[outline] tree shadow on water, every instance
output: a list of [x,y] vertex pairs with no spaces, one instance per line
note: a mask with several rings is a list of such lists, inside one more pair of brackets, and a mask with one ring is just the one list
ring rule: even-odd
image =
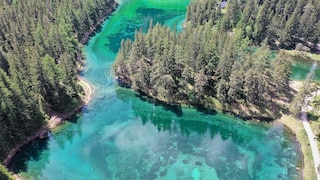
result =
[[212,115],[216,115],[217,113],[217,111],[213,109],[211,109],[199,104],[194,104],[196,105],[193,105],[197,111],[203,113],[203,114]]
[[146,94],[142,92],[140,92],[135,96],[137,97],[141,100],[148,103],[153,104],[156,106],[160,106],[164,108],[164,109],[169,111],[173,113],[178,117],[182,117],[183,116],[183,112],[180,104],[169,104],[165,102],[159,101],[161,100],[154,99]]
[[[49,155],[48,146],[48,138],[44,138],[46,139],[37,139],[32,141],[20,149],[23,150],[14,155],[8,166],[9,170],[15,173],[25,172],[28,170],[27,163],[27,162],[31,160],[34,161],[40,161],[44,164],[41,165],[36,167],[41,167],[42,169],[38,169],[41,173],[41,171],[45,166],[49,161],[48,160]],[[41,155],[45,152],[48,153],[45,155]]]

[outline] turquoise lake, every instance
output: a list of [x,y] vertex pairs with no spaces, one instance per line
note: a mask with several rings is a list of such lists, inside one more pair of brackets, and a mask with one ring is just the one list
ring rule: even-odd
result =
[[145,180],[154,179],[183,180],[196,179],[242,179],[302,179],[302,171],[295,168],[303,166],[298,144],[289,131],[280,124],[274,123],[260,123],[241,120],[211,111],[203,111],[190,108],[181,108],[157,104],[144,97],[140,97],[130,90],[118,87],[112,74],[111,70],[121,39],[133,37],[135,29],[147,30],[150,20],[171,26],[181,31],[188,0],[122,0],[118,9],[105,23],[100,32],[95,35],[84,49],[84,54],[87,60],[86,69],[80,74],[96,86],[96,94],[93,100],[82,110],[82,114],[54,130],[48,140],[37,140],[32,143],[11,162],[11,169],[27,179],[70,180],[84,180],[121,179],[128,180],[141,179]]

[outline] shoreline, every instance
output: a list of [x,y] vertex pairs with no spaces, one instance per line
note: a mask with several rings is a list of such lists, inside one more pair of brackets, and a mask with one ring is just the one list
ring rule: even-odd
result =
[[2,163],[4,166],[8,166],[14,155],[20,151],[22,147],[26,145],[32,141],[36,139],[43,139],[47,138],[49,132],[57,126],[61,124],[67,119],[73,115],[79,112],[83,106],[87,105],[93,98],[94,97],[95,87],[89,82],[83,78],[79,76],[77,77],[79,85],[83,87],[84,94],[79,103],[73,110],[67,113],[50,112],[50,118],[48,122],[33,135],[29,137],[28,138],[13,149],[11,151]]
[[[301,171],[301,175],[302,179],[312,179],[316,178],[316,172],[313,164],[313,157],[310,158],[311,149],[309,145],[308,146],[309,141],[304,128],[301,122],[295,119],[288,114],[282,114],[281,117],[275,118],[265,121],[275,123],[280,123],[285,126],[294,137],[298,144],[301,155],[301,167],[297,166],[296,169],[297,171]],[[245,121],[248,120],[257,121],[259,122],[264,120],[250,116],[246,117],[231,111],[224,110],[220,111],[216,110],[216,111],[221,112],[226,115],[230,115],[241,119]],[[155,103],[168,105],[175,106],[174,104],[167,103],[147,94],[139,92],[132,90],[138,93],[141,98],[146,97],[151,99]],[[303,86],[303,81],[291,80],[290,83],[290,87],[293,91],[298,92],[301,86]],[[197,106],[184,104],[177,104],[178,106],[185,107],[197,108]],[[313,165],[310,165],[310,161],[311,163]],[[202,107],[205,108],[207,107]]]
[[14,156],[15,155],[20,151],[21,151],[21,148],[29,143],[34,140],[39,138],[41,139],[45,138],[45,137],[49,130],[45,127],[47,126],[44,126],[38,130],[35,134],[27,138],[21,143],[13,149],[10,152],[7,156],[3,161],[2,163],[4,166],[8,166],[10,162]]
[[299,150],[300,154],[301,161],[301,165],[300,167],[298,166],[295,167],[296,171],[301,171],[301,179],[305,179],[305,177],[306,171],[305,173],[306,167],[306,162],[305,160],[307,159],[303,152],[304,152],[302,144],[297,136],[298,130],[303,130],[302,128],[298,128],[294,129],[291,125],[284,120],[285,119],[288,117],[290,118],[294,118],[289,115],[283,115],[283,117],[279,118],[274,121],[274,123],[278,123],[282,125],[283,125],[284,128],[292,135],[294,140],[295,140]]
[[98,29],[102,27],[101,26],[105,21],[108,16],[116,10],[119,5],[120,4],[116,1],[118,0],[114,0],[112,6],[110,6],[110,8],[102,13],[101,17],[99,17],[96,23],[92,26],[90,28],[82,37],[79,41],[80,44],[84,45],[88,42],[90,38],[96,34],[98,32],[94,32]]
[[[317,179],[318,174],[317,171],[317,167],[315,161],[313,151],[310,145],[310,144],[313,139],[313,137],[309,137],[309,135],[306,129],[305,124],[305,123],[309,123],[302,120],[299,120],[287,114],[283,114],[282,116],[274,121],[282,124],[290,130],[295,137],[297,142],[299,143],[299,147],[301,152],[302,160],[302,166],[303,164],[302,171],[302,178],[305,179]],[[299,89],[303,86],[303,81],[300,81],[295,80],[291,81],[290,86],[292,88],[298,93]]]
[[[84,94],[79,103],[72,111],[67,113],[49,112],[50,118],[48,122],[46,123],[37,131],[31,136],[27,138],[17,146],[10,151],[7,156],[1,163],[6,167],[8,166],[12,159],[21,149],[23,147],[34,140],[39,139],[43,139],[48,137],[48,133],[54,128],[64,122],[64,120],[77,113],[78,113],[81,108],[89,103],[93,99],[95,90],[95,86],[78,74],[77,76],[78,84],[82,87]],[[103,12],[101,16],[96,23],[92,26],[90,28],[83,36],[79,41],[79,45],[85,45],[92,36],[96,34],[96,30],[101,27],[102,23],[105,21],[106,17],[115,11],[119,4],[115,0],[112,6],[107,11]],[[80,54],[80,62],[82,65],[83,61],[81,55],[82,49],[79,48],[78,50]],[[17,175],[13,173],[14,176],[17,177]],[[81,68],[78,67],[79,71]],[[11,172],[13,171],[8,170]]]
[[[211,106],[207,104],[191,104],[183,100],[178,102],[179,103],[172,103],[161,100],[154,96],[146,93],[142,91],[133,89],[129,87],[124,83],[125,87],[121,84],[120,86],[127,88],[128,88],[139,94],[139,97],[142,98],[147,97],[150,101],[151,102],[162,105],[174,107],[189,107],[199,110],[210,111],[214,111],[222,113],[226,115],[230,115],[234,117],[239,118],[245,121],[247,121],[270,122],[274,121],[278,118],[277,117],[269,116],[271,115],[261,113],[257,110],[250,113],[248,113],[248,109],[253,107],[245,107],[246,109],[241,109],[238,107],[234,106],[226,108],[227,107],[222,107],[221,109],[215,104],[212,105],[214,106]],[[294,91],[295,89],[290,86]]]
[[305,179],[316,179],[316,173],[314,168],[310,145],[309,147],[308,142],[308,138],[306,134],[305,130],[302,124],[302,122],[297,120],[291,116],[287,115],[283,115],[283,116],[275,121],[275,122],[283,124],[285,127],[289,129],[299,145],[299,147],[301,154],[302,162],[302,166],[300,170],[302,171],[302,178]]
[[82,107],[86,105],[93,99],[94,95],[95,89],[94,85],[82,77],[77,75],[78,83],[82,88],[84,92],[84,94],[82,98],[81,96],[81,100],[79,103],[71,112],[65,113],[52,112],[50,116],[50,119],[47,125],[48,129],[51,130],[57,126],[63,123],[65,119],[67,119],[78,112],[79,112]]

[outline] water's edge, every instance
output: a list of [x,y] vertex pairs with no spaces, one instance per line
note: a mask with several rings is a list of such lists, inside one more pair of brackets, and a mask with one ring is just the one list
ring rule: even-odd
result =
[[[78,105],[70,112],[72,113],[62,114],[65,116],[59,117],[60,119],[59,123],[53,126],[50,126],[50,123],[47,123],[41,128],[37,131],[31,136],[27,138],[23,142],[19,144],[13,149],[10,152],[7,156],[3,161],[2,164],[7,167],[14,156],[19,152],[26,146],[35,140],[48,138],[48,133],[54,128],[58,125],[61,125],[64,121],[73,116],[81,112],[81,108],[87,104],[88,102],[92,100],[93,96],[93,95],[85,93]],[[80,44],[85,45],[89,40],[89,39],[97,33],[96,30],[102,28],[102,24],[108,16],[112,15],[113,12],[117,9],[119,5],[116,1],[112,1],[110,6],[111,8],[107,11],[102,13],[102,15],[98,20],[83,36],[79,42]],[[77,53],[78,57],[78,61],[82,65],[78,68],[79,72],[83,66],[83,62],[82,55],[83,48],[79,48]],[[78,84],[82,81],[86,81],[87,84],[88,82],[86,79],[82,80],[78,77]],[[90,83],[89,86],[94,86],[94,85]],[[84,88],[83,91],[85,92]]]
[[[136,125],[144,122],[144,127],[141,126],[144,130],[157,127],[166,127],[166,121],[163,118],[169,117],[169,124],[177,124],[177,126],[181,126],[183,128],[183,125],[186,125],[184,127],[188,128],[189,126],[188,124],[185,124],[189,119],[188,117],[191,116],[192,118],[190,118],[191,122],[195,121],[200,123],[199,132],[201,132],[201,127],[204,127],[200,122],[205,124],[215,118],[216,116],[211,116],[211,115],[201,115],[204,114],[203,111],[200,111],[199,118],[196,118],[198,115],[193,118],[193,115],[196,111],[194,107],[191,109],[186,107],[181,107],[184,115],[186,112],[185,119],[180,117],[179,115],[170,115],[164,104],[163,106],[158,106],[153,103],[149,104],[137,99],[135,95],[127,95],[126,92],[119,92],[118,95],[117,88],[115,89],[115,83],[112,82],[112,77],[108,73],[108,68],[106,73],[102,65],[100,63],[104,63],[108,65],[108,67],[112,64],[111,60],[105,58],[103,60],[98,60],[98,62],[92,62],[92,58],[86,56],[85,60],[86,63],[86,69],[80,73],[81,75],[98,88],[98,90],[92,102],[89,103],[88,107],[83,108],[83,118],[80,118],[79,123],[80,125],[75,125],[75,128],[73,128],[74,125],[69,126],[69,122],[59,127],[58,134],[55,134],[53,138],[49,138],[49,143],[54,146],[63,146],[53,152],[50,153],[50,149],[48,151],[45,151],[44,157],[39,157],[44,158],[44,161],[42,163],[48,164],[46,170],[47,170],[43,176],[39,174],[34,174],[34,177],[52,177],[58,178],[57,174],[53,172],[59,172],[60,169],[63,172],[72,176],[67,178],[77,177],[70,174],[70,170],[74,170],[67,167],[73,167],[73,166],[68,166],[69,163],[67,161],[61,161],[61,159],[70,157],[70,152],[76,154],[74,158],[70,159],[71,163],[76,163],[76,169],[81,168],[77,166],[79,164],[78,162],[82,162],[81,160],[85,160],[86,163],[89,160],[89,163],[93,163],[98,166],[108,162],[106,157],[110,157],[114,155],[108,153],[99,153],[95,151],[96,148],[101,148],[106,146],[110,147],[109,150],[111,150],[113,146],[109,145],[108,143],[114,142],[115,138],[125,137],[125,133],[121,133],[123,127],[125,127],[124,132],[130,133],[134,129],[134,127],[139,128],[140,126],[134,126],[134,127],[127,127],[123,125],[127,125],[129,123],[135,122],[132,124]],[[233,133],[239,133],[239,135],[247,135],[250,137],[253,135],[261,138],[266,138],[264,133],[260,134],[257,129],[262,130],[264,126],[265,122],[257,123],[257,122],[249,123],[254,125],[247,126],[245,121],[235,120],[229,121],[227,117],[231,114],[228,114],[217,113],[221,115],[217,115],[217,123],[214,125],[212,124],[210,126],[220,126],[221,129],[216,129],[212,133],[218,133],[216,141],[218,139],[218,142],[222,142],[220,139],[222,135],[224,143],[233,143],[233,140],[246,142],[246,136],[241,137],[236,136],[231,137]],[[95,136],[102,138],[109,137],[109,135],[112,135],[110,138],[112,139],[105,139],[105,141],[95,141],[95,143],[91,144],[90,141],[83,140],[82,135],[91,138],[91,135],[89,136],[84,134],[90,134],[88,132],[95,132]],[[114,108],[112,106],[108,107],[110,105],[116,106],[116,105],[123,105],[121,106],[124,110],[130,107],[128,112],[121,112],[121,109]],[[90,170],[90,174],[99,173],[99,169],[94,168]],[[79,154],[76,153],[84,153],[84,159],[77,160]],[[112,134],[113,131],[120,127],[121,131],[116,131],[122,134],[119,136],[119,134]],[[55,161],[53,164],[46,160],[51,153],[51,159]],[[167,130],[158,131],[159,134],[170,134]],[[98,45],[105,48],[105,46],[101,46],[106,44],[104,40],[103,42],[94,47],[97,49]],[[74,151],[74,148],[82,147],[82,151],[76,152]],[[97,105],[100,102],[110,101],[106,105]],[[80,124],[85,123],[87,129],[82,129]],[[89,47],[92,39],[92,42],[96,43],[96,41],[93,41],[95,38],[89,38]],[[30,160],[35,162],[39,160],[37,156]],[[92,125],[92,120],[96,120],[98,122],[97,125]],[[95,160],[91,159],[99,155],[98,162],[95,162]],[[92,68],[98,68],[99,70],[94,72],[95,74],[92,73]],[[60,165],[57,167],[57,163],[62,163],[67,166],[62,166],[59,168]],[[64,149],[63,141],[68,140],[66,141],[68,144]],[[244,126],[244,128],[239,132],[236,129],[241,129],[240,126]],[[218,121],[224,122],[224,125],[219,125]],[[88,163],[88,166],[83,166],[84,170],[87,171],[87,168],[84,167],[90,167]],[[157,141],[157,137],[152,138],[152,141]],[[74,146],[69,146],[69,143],[76,145],[78,145],[77,147]],[[113,24],[111,23],[111,28],[109,30],[113,31]],[[281,133],[284,129],[278,126],[282,126],[278,124],[277,126],[281,129]],[[44,168],[40,162],[40,166],[37,165],[39,168]],[[125,113],[121,117],[117,113]],[[220,136],[220,131],[223,131],[225,133]],[[105,173],[111,176],[113,173],[118,171],[112,171],[112,174]],[[120,119],[130,119],[130,120],[120,121]],[[106,170],[106,165],[100,167]],[[98,57],[107,57],[103,54]],[[251,131],[248,135],[246,129]],[[273,152],[277,153],[278,151],[269,151],[273,154]],[[150,119],[145,122],[146,118],[148,119],[148,117],[153,119]],[[131,171],[127,170],[127,174],[130,174]],[[155,114],[159,113],[159,116],[153,116]],[[68,134],[71,135],[71,139],[68,138]],[[290,142],[294,142],[290,136]],[[97,79],[93,79],[92,76],[97,77]],[[291,132],[285,130],[286,134]],[[97,116],[97,119],[90,119]],[[266,126],[273,126],[272,123]],[[59,144],[59,139],[56,138],[62,138]],[[274,144],[270,144],[270,147],[273,147]],[[223,117],[227,118],[225,122]],[[179,132],[183,134],[182,129]],[[283,138],[279,135],[277,138]],[[153,161],[152,156],[151,156],[150,160]],[[100,177],[100,174],[94,177]],[[106,74],[108,79],[104,77]],[[141,119],[137,121],[133,119]],[[272,130],[268,132],[272,134]],[[67,139],[62,138],[63,137],[66,136]],[[123,163],[128,163],[128,161],[125,161]],[[82,52],[87,50],[82,49]],[[113,54],[110,55],[113,59]],[[252,153],[257,153],[255,150]],[[183,164],[181,167],[186,167]],[[104,39],[106,37],[102,34]],[[255,143],[256,141],[249,141]],[[240,154],[245,153],[241,151]],[[125,154],[118,154],[118,155],[125,155]],[[115,43],[113,41],[110,44]],[[98,113],[102,113],[100,116]],[[89,144],[83,144],[85,142]],[[130,148],[136,148],[134,146]],[[202,147],[197,145],[196,147]],[[246,161],[250,159],[246,158]],[[42,170],[39,171],[42,174]],[[259,127],[259,128],[256,128],[254,126]],[[61,133],[62,136],[58,135]],[[120,160],[119,163],[123,162]],[[103,62],[103,60],[108,62]],[[143,116],[145,114],[149,115]],[[111,122],[116,122],[109,124]],[[195,126],[190,126],[190,128]],[[75,134],[72,135],[74,131]],[[239,149],[244,149],[241,147]],[[299,153],[299,151],[294,151]],[[35,168],[35,166],[30,168]],[[39,172],[35,171],[33,173]],[[109,20],[106,20],[107,23]],[[153,101],[150,99],[147,100]],[[276,129],[273,129],[278,132]],[[160,141],[163,142],[163,139]],[[82,144],[79,144],[81,141]],[[233,148],[236,144],[233,145]],[[180,150],[177,153],[180,153]],[[253,166],[250,164],[250,167]],[[271,169],[264,171],[265,172]],[[115,23],[115,21],[111,21]],[[102,122],[101,120],[105,120]],[[152,125],[152,123],[156,123]],[[232,124],[235,123],[234,126]],[[252,128],[253,131],[250,130]],[[90,145],[94,145],[90,147]],[[273,167],[277,167],[278,165]],[[23,173],[19,175],[23,175]],[[299,179],[301,174],[299,175]],[[139,138],[140,136],[136,137]],[[177,163],[179,164],[178,160]],[[126,33],[126,31],[123,32]],[[136,130],[133,131],[136,132]],[[248,150],[250,152],[251,150]],[[30,177],[33,177],[32,175]]]

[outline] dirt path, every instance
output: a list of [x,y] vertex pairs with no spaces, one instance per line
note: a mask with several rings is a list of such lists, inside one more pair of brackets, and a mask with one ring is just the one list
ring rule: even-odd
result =
[[[312,151],[313,158],[315,166],[315,171],[317,175],[317,179],[320,180],[320,175],[317,169],[317,168],[320,164],[320,158],[318,148],[315,137],[313,133],[309,123],[307,119],[306,119],[302,121],[303,125],[308,137],[310,146]],[[306,116],[306,113],[305,115],[302,116]]]
[[85,105],[86,105],[92,100],[94,95],[95,89],[94,85],[92,84],[88,81],[82,77],[80,76],[78,76],[79,83],[82,87],[84,91],[85,95],[84,99],[83,100]]
[[301,109],[301,118],[303,125],[308,137],[310,146],[312,151],[312,154],[314,162],[315,167],[315,171],[317,175],[317,179],[320,180],[320,175],[318,171],[318,166],[320,166],[320,161],[319,150],[317,144],[315,135],[313,133],[308,120],[307,113],[308,110],[312,109],[311,105],[310,107],[309,105],[310,101],[315,97],[315,95],[320,93],[320,91],[316,92],[313,92],[308,96],[305,97],[303,105]]
[[83,106],[88,104],[92,99],[94,95],[95,89],[93,85],[81,76],[78,76],[78,83],[82,86],[84,93],[84,97],[82,97],[82,100],[74,110],[70,112],[66,113],[51,112],[51,117],[48,123],[48,128],[51,129],[52,129],[63,122],[63,120],[67,119],[68,118],[80,110]]
[[[303,124],[303,126],[307,134],[310,146],[311,149],[314,162],[314,166],[317,177],[318,180],[320,180],[320,175],[317,169],[317,168],[320,164],[320,160],[319,151],[316,140],[309,123],[307,115],[307,111],[310,110],[311,107],[308,105],[309,103],[317,93],[319,94],[319,92],[313,92],[310,95],[305,97],[303,105],[301,109],[301,116],[300,118]],[[303,82],[301,81],[291,81],[290,86],[297,91],[299,91],[303,85]]]

